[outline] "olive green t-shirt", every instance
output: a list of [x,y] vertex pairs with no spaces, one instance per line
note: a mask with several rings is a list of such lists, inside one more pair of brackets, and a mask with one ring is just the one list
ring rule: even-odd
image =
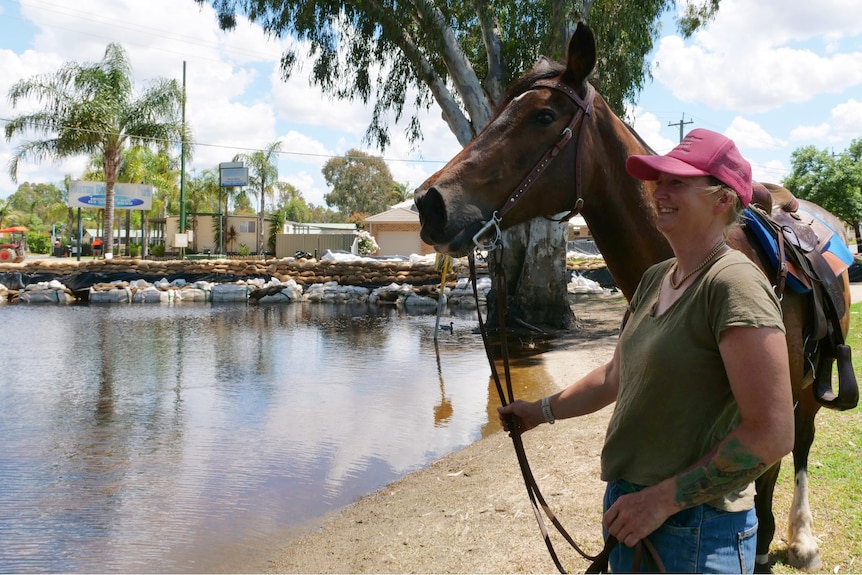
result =
[[[702,458],[739,423],[739,411],[731,390],[719,350],[719,341],[723,330],[731,326],[774,327],[784,329],[779,303],[763,272],[740,252],[730,251],[710,264],[661,316],[653,315],[662,282],[674,259],[656,264],[646,271],[630,303],[632,314],[620,337],[621,370],[617,401],[608,428],[602,456],[602,479],[606,481],[622,480],[641,485],[653,485],[686,469]],[[751,485],[709,503],[715,507],[729,511],[747,510],[753,506],[754,489]],[[758,385],[759,381],[751,380],[746,385]]]

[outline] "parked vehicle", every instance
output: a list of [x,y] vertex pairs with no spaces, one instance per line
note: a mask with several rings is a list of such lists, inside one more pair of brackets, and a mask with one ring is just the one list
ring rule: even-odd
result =
[[21,226],[15,226],[8,228],[0,229],[0,262],[7,263],[12,262],[17,263],[25,261],[26,249],[26,233],[29,231],[27,227]]

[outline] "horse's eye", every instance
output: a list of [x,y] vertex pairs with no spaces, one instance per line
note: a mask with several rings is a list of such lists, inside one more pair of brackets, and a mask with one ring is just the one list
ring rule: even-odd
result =
[[536,118],[537,123],[541,125],[545,126],[549,125],[553,123],[555,119],[554,113],[549,110],[542,110],[537,113]]

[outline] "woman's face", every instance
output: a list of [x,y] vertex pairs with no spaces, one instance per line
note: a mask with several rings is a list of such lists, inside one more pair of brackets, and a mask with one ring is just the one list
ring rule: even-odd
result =
[[719,198],[716,194],[710,192],[713,186],[708,176],[684,177],[661,173],[657,181],[657,185],[653,193],[653,200],[657,218],[656,226],[663,234],[684,234],[692,232],[702,232],[710,228],[719,217],[715,209]]

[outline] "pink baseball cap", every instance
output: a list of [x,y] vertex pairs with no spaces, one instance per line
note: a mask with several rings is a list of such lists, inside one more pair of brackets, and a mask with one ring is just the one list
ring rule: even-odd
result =
[[734,190],[744,206],[748,206],[752,197],[752,173],[750,163],[745,160],[732,140],[718,133],[708,130],[699,128],[691,131],[678,146],[665,155],[631,155],[626,162],[626,170],[632,176],[641,180],[657,180],[661,172],[683,177],[713,176]]

